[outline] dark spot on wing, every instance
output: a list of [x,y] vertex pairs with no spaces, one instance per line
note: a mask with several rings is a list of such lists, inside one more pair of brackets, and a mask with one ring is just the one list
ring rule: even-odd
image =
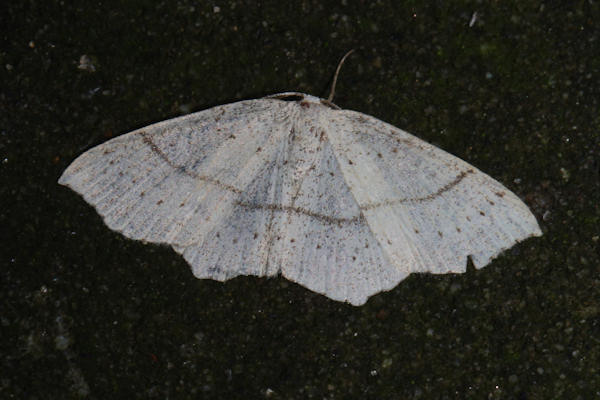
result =
[[225,109],[222,109],[219,115],[218,115],[214,118],[215,122],[218,122],[224,114],[225,113]]

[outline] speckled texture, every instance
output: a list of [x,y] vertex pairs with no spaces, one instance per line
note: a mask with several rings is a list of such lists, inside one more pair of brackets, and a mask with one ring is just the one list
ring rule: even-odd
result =
[[224,281],[243,275],[271,277],[279,275],[334,300],[362,306],[370,296],[393,287],[414,272],[450,273],[465,272],[468,256],[478,269],[488,264],[496,255],[530,236],[541,236],[539,225],[525,204],[513,193],[487,175],[459,159],[399,129],[370,116],[337,107],[324,99],[301,93],[285,93],[223,105],[147,126],[100,144],[77,157],[62,174],[58,182],[73,189],[98,211],[108,227],[132,239],[171,246],[189,263],[196,277]]
[[[497,399],[596,398],[600,387],[600,261],[599,256],[600,60],[597,56],[599,4],[583,1],[569,6],[541,5],[537,2],[449,2],[434,6],[406,3],[302,2],[299,6],[270,2],[194,5],[190,2],[139,2],[93,4],[3,2],[0,8],[3,44],[0,50],[0,233],[2,241],[0,279],[0,397],[7,398],[135,398],[279,399],[332,398],[486,398]],[[360,309],[333,301],[284,280],[243,277],[223,283],[194,279],[184,261],[167,248],[134,242],[106,229],[100,217],[74,193],[55,183],[63,169],[80,153],[115,136],[167,118],[229,102],[290,90],[324,96],[338,58],[350,48],[358,48],[343,67],[334,99],[337,105],[375,116],[431,142],[493,176],[526,201],[538,219],[545,235],[516,246],[482,270],[470,269],[463,275],[412,275],[393,290],[374,297]]]

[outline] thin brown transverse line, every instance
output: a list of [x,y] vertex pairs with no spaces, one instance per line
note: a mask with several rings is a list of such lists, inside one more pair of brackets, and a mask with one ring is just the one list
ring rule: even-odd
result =
[[[291,212],[306,215],[321,221],[332,224],[341,224],[357,222],[360,220],[360,217],[346,218],[341,218],[331,217],[326,215],[313,212],[304,208],[269,204],[263,205],[244,202],[236,202],[239,206],[252,209],[263,209],[284,212]],[[171,161],[167,155],[161,150],[147,133],[142,131],[140,134],[145,144],[166,163],[172,168],[180,171],[193,178],[208,182],[216,185],[226,190],[228,190],[237,194],[241,194],[242,190],[230,185],[224,183],[218,180],[207,176],[196,174],[195,172],[187,170],[184,166],[177,165]]]
[[[306,215],[327,223],[334,224],[354,223],[362,220],[362,215],[350,218],[337,218],[314,212],[303,208],[297,207],[269,204],[264,205],[239,201],[237,204],[243,207],[253,209],[263,209],[284,212],[291,212]],[[184,166],[174,164],[160,148],[156,144],[146,132],[142,131],[140,134],[145,144],[166,163],[175,170],[181,171],[190,177],[211,183],[237,194],[241,194],[243,191],[231,185],[226,184],[216,179],[207,176],[196,174],[195,172],[187,170]],[[362,210],[371,210],[382,206],[386,206],[412,202],[421,202],[431,200],[439,196],[443,193],[449,190],[458,184],[469,174],[475,172],[471,169],[460,173],[455,179],[439,189],[435,192],[423,197],[417,198],[409,198],[385,201],[366,205],[359,208]]]
[[312,211],[299,207],[295,207],[272,204],[258,204],[239,201],[236,204],[242,207],[253,209],[260,209],[285,212],[291,212],[306,215],[325,222],[332,224],[336,224],[353,223],[357,222],[361,220],[361,216],[358,216],[350,218],[338,218],[329,216],[322,214],[316,213]]
[[152,151],[156,154],[171,167],[176,170],[178,170],[193,178],[208,182],[216,185],[222,188],[238,194],[242,193],[241,190],[233,186],[224,183],[216,179],[203,175],[196,174],[195,172],[189,170],[184,166],[177,165],[173,163],[161,149],[156,145],[152,139],[146,132],[143,131],[139,133],[143,138],[143,142],[149,146]]
[[475,171],[471,169],[463,171],[452,181],[442,187],[435,192],[423,197],[413,198],[409,198],[390,200],[385,201],[361,206],[361,210],[369,210],[377,208],[383,206],[388,206],[400,204],[404,203],[417,202],[422,202],[432,200],[436,198],[445,192],[448,191],[457,185],[469,174],[473,173]]

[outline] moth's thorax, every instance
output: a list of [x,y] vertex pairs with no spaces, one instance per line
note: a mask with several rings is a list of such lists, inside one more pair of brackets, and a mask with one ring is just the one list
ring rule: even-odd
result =
[[291,102],[295,102],[301,106],[306,108],[315,107],[324,107],[332,109],[340,109],[337,105],[326,99],[321,98],[307,94],[298,92],[284,92],[276,94],[267,96],[264,98],[270,99],[274,99],[282,101]]

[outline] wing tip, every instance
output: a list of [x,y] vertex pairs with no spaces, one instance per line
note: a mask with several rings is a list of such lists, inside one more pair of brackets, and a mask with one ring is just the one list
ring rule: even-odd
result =
[[60,185],[69,187],[68,181],[69,175],[65,172],[68,172],[65,170],[61,175],[57,181],[58,184]]

